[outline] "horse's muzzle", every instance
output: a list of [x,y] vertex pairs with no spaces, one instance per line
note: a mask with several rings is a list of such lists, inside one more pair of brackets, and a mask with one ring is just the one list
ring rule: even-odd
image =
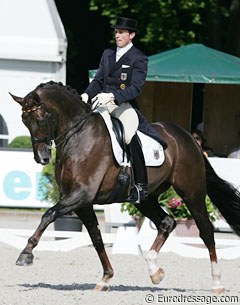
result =
[[39,144],[40,145],[35,145],[39,147],[35,147],[34,152],[34,158],[36,162],[41,164],[44,165],[48,164],[50,161],[51,155],[51,151],[47,145]]

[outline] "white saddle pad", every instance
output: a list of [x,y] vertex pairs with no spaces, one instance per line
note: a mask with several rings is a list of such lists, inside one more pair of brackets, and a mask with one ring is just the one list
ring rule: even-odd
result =
[[[146,167],[147,166],[160,166],[164,161],[165,157],[163,148],[160,143],[148,136],[139,131],[137,131],[137,133],[139,137],[142,144],[142,148],[145,160]],[[116,160],[120,166],[125,165],[126,165],[126,163],[127,157],[125,156],[123,161],[123,153],[122,149],[119,144],[114,133],[113,128],[112,122],[109,114],[105,107],[99,107],[94,111],[99,113],[102,117],[103,118],[110,135],[111,139],[113,152]]]

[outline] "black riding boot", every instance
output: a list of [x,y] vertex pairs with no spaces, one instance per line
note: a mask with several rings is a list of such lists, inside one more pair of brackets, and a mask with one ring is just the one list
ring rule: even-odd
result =
[[138,135],[134,135],[129,145],[128,146],[130,153],[131,157],[131,161],[134,175],[135,184],[133,188],[131,190],[129,197],[129,201],[133,201],[137,203],[139,203],[143,200],[147,198],[148,194],[148,182],[147,173],[145,165],[145,161],[142,150],[141,145],[137,136]]

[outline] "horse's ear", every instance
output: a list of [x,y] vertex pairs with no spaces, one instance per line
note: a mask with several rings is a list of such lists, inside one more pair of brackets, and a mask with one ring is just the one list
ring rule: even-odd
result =
[[23,106],[23,101],[24,99],[20,97],[14,95],[9,92],[9,93],[14,100],[22,106]]

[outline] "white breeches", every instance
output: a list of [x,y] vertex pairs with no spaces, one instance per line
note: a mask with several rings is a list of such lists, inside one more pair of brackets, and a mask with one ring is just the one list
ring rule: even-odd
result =
[[137,130],[139,125],[139,121],[138,116],[136,112],[132,106],[128,103],[121,104],[120,106],[117,105],[113,102],[106,104],[108,110],[111,115],[119,119],[122,123],[124,128],[124,133],[126,145],[130,143],[132,138],[135,134]]

